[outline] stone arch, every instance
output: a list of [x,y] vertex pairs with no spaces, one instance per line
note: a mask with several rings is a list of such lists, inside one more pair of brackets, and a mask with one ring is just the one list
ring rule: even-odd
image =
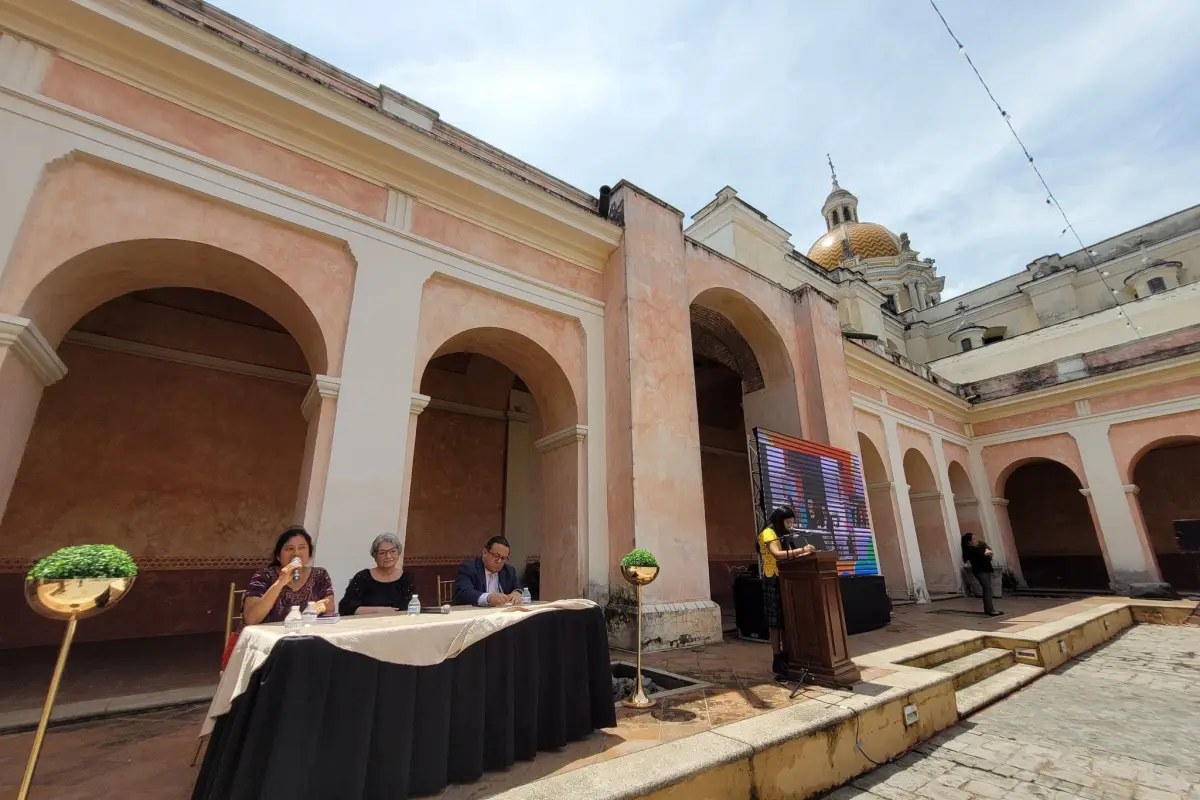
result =
[[1086,477],[1076,441],[1068,434],[1063,433],[989,446],[983,448],[982,455],[986,472],[991,483],[993,497],[1003,498],[1006,479],[1023,464],[1041,460],[1049,460],[1057,462],[1070,470],[1082,486],[1086,486]]
[[1110,574],[1102,544],[1097,533],[1090,505],[1077,474],[1067,465],[1053,459],[1030,457],[1015,462],[1003,471],[1002,493],[1007,502],[1007,516],[1025,582],[1031,588],[1083,590],[1106,590],[1109,586]]
[[[434,592],[434,577],[450,578],[458,560],[476,555],[489,536],[504,535],[513,542],[513,554],[524,554],[526,563],[513,563],[520,576],[529,564],[538,563],[538,593],[542,600],[581,596],[584,587],[587,483],[583,329],[574,320],[436,275],[423,290],[414,383],[416,422],[413,439],[405,529],[405,569],[413,569],[422,592]],[[491,497],[490,505],[467,534],[447,541],[443,529],[471,495]],[[454,468],[455,461],[470,462],[471,470]]]
[[959,562],[950,551],[947,528],[942,507],[942,494],[929,461],[919,448],[912,447],[905,452],[903,462],[905,476],[916,529],[916,536],[927,587],[930,593],[958,593],[960,586],[957,566]]
[[[33,256],[56,252],[59,243],[41,241],[46,230],[24,229],[16,271],[5,272],[0,301],[30,342],[38,329],[66,367],[66,373],[32,382],[20,348],[0,352],[0,427],[9,437],[0,442],[0,491],[3,537],[32,543],[19,555],[36,558],[57,547],[92,539],[125,546],[138,559],[147,591],[186,591],[190,601],[166,616],[152,609],[132,615],[119,611],[86,635],[97,639],[221,631],[229,586],[264,564],[274,537],[287,524],[314,521],[323,490],[327,455],[316,444],[331,424],[337,381],[322,379],[322,391],[311,393],[315,376],[331,366],[334,354],[314,309],[278,274],[244,256],[203,242],[156,238],[114,241],[83,250],[49,267]],[[75,442],[68,457],[63,442]]]
[[1164,437],[1148,443],[1139,449],[1132,463],[1131,476],[1137,494],[1129,494],[1131,506],[1145,540],[1157,563],[1163,580],[1184,591],[1200,591],[1200,555],[1180,547],[1175,528],[1175,520],[1200,520],[1200,497],[1194,489],[1200,480],[1200,436],[1192,434],[1178,434]]
[[356,267],[345,242],[291,227],[219,201],[164,184],[134,172],[88,156],[74,154],[48,168],[30,204],[0,286],[0,311],[32,319],[52,346],[58,342],[74,322],[99,304],[133,290],[170,286],[184,286],[226,293],[263,309],[288,328],[304,350],[314,371],[339,376]]
[[864,482],[867,492],[868,504],[880,567],[889,594],[895,597],[908,597],[908,583],[901,538],[901,533],[894,497],[893,484],[888,475],[885,462],[880,451],[868,435],[860,431],[858,435]]

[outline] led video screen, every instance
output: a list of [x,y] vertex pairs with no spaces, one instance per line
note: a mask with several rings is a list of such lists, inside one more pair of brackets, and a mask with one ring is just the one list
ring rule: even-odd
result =
[[790,546],[796,547],[811,544],[824,551],[837,551],[839,575],[879,575],[879,568],[870,526],[866,494],[859,457],[847,451],[757,428],[753,431],[761,518],[766,519],[774,508],[786,505],[795,509],[797,521]]

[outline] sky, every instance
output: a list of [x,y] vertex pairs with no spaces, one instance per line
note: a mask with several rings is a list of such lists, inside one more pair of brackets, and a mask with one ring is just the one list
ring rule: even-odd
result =
[[[569,0],[456,0],[439,4],[397,0],[218,0],[217,6],[371,83],[387,85],[439,111],[442,119],[594,195],[601,185],[628,180],[691,215],[726,185],[791,233],[793,246],[804,252],[826,230],[819,210],[831,187],[826,153],[832,157],[842,186],[858,195],[860,218],[905,233],[946,279],[944,299],[1016,272],[1038,257],[1078,249],[1010,133],[927,0],[689,0]],[[1200,202],[1200,3],[1195,0],[941,0],[938,5],[1011,119],[1085,244],[1093,243]]]

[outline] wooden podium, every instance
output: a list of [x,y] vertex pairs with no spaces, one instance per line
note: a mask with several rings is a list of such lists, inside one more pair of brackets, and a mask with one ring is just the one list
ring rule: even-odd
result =
[[782,598],[784,629],[784,647],[788,655],[788,677],[798,681],[806,669],[814,683],[831,688],[846,688],[860,680],[860,672],[849,656],[836,553],[820,551],[809,556],[778,562]]

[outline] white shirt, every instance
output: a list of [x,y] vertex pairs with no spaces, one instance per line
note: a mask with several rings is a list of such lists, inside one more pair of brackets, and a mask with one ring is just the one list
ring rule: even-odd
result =
[[477,602],[478,606],[488,606],[488,596],[493,593],[500,593],[499,577],[499,573],[492,573],[485,568],[485,591],[480,596]]

